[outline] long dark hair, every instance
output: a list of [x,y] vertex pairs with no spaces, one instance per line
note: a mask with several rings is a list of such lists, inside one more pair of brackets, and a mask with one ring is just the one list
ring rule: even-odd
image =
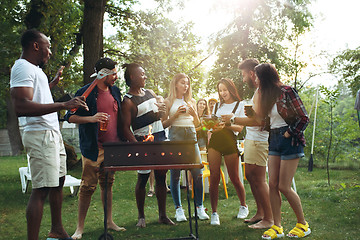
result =
[[278,73],[275,67],[271,64],[267,63],[263,63],[255,67],[255,71],[256,75],[259,80],[260,102],[260,106],[261,112],[263,116],[267,116],[270,112],[277,99],[280,97],[281,93],[281,88],[280,88],[282,84],[279,77]]
[[232,97],[235,101],[241,101],[241,99],[239,95],[236,87],[234,83],[231,79],[225,78],[223,78],[218,82],[217,87],[218,92],[220,101],[220,105],[222,105],[224,102],[223,98],[220,96],[219,87],[220,84],[224,84]]

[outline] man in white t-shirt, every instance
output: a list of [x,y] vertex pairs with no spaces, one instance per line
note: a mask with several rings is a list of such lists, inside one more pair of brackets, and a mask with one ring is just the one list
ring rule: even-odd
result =
[[[253,225],[249,225],[249,227],[254,228],[270,228],[273,224],[273,220],[269,196],[269,188],[266,182],[266,171],[268,152],[268,142],[269,132],[262,130],[260,126],[247,126],[244,147],[244,156],[246,177],[250,185],[257,207],[257,213],[251,218],[244,221]],[[241,70],[243,78],[243,82],[247,84],[251,88],[256,88],[258,87],[255,81],[256,77],[254,69],[259,63],[257,59],[247,59],[239,64],[239,69]]]
[[66,154],[59,126],[57,111],[64,109],[72,109],[76,107],[82,107],[88,109],[83,97],[78,97],[65,102],[54,103],[50,90],[51,87],[56,85],[61,79],[62,72],[64,67],[60,68],[53,80],[49,83],[47,77],[41,68],[49,59],[51,55],[50,43],[47,37],[42,33],[36,30],[28,30],[21,36],[21,42],[23,51],[20,59],[16,60],[11,70],[10,89],[15,110],[18,116],[24,116],[24,126],[23,143],[29,158],[32,182],[32,192],[28,204],[26,212],[27,220],[27,230],[28,240],[38,240],[39,233],[45,199],[49,194],[49,200],[52,218],[52,225],[49,233],[48,238],[71,239],[63,227],[61,217],[62,195],[62,188],[65,180],[66,170]]

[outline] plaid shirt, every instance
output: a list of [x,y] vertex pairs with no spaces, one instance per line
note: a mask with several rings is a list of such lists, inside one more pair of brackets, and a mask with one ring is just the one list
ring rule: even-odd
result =
[[304,131],[308,125],[309,119],[305,108],[298,94],[295,89],[289,86],[282,85],[281,88],[282,93],[280,97],[276,101],[278,111],[280,115],[285,121],[289,125],[288,132],[292,137],[292,145],[297,145],[300,143],[305,147],[305,142]]

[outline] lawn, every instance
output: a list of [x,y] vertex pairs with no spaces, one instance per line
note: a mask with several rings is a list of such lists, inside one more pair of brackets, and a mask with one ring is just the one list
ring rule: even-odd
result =
[[[359,239],[357,231],[360,218],[360,175],[358,170],[331,170],[331,187],[327,183],[326,169],[316,169],[312,172],[308,172],[306,168],[299,168],[295,177],[298,192],[301,197],[306,218],[313,232],[307,239]],[[137,218],[137,211],[135,202],[134,191],[136,180],[136,172],[131,171],[127,172],[117,172],[114,187],[113,216],[116,223],[128,230],[121,233],[110,231],[115,239],[159,239],[183,237],[189,234],[188,222],[179,223],[175,226],[165,226],[157,223],[157,205],[155,197],[146,197],[145,213],[147,220],[147,228],[143,229],[136,228]],[[0,239],[12,239],[21,240],[26,239],[26,225],[25,210],[30,193],[22,194],[18,168],[27,165],[25,156],[18,157],[0,157]],[[221,226],[211,226],[209,220],[199,222],[199,239],[261,239],[262,230],[253,230],[240,220],[236,219],[239,203],[233,186],[228,183],[229,199],[225,199],[223,188],[220,186],[218,211],[220,216]],[[103,212],[98,189],[93,197],[86,220],[83,240],[96,240],[103,232]],[[65,188],[62,214],[64,227],[71,234],[75,231],[77,219],[77,208],[78,202],[77,197],[71,197],[69,188]],[[295,217],[287,202],[283,201],[282,211],[284,229],[287,233],[296,223]],[[50,226],[50,215],[48,202],[46,203],[40,233],[40,239],[46,239]],[[245,186],[250,214],[255,214],[255,203],[248,184],[245,180]],[[168,195],[167,204],[168,215],[173,219],[175,211],[173,206],[171,195]],[[78,168],[68,172],[72,175],[80,179],[82,169]],[[209,195],[205,194],[204,206],[208,208],[208,215],[211,213]],[[182,190],[182,204],[187,208],[185,191]]]

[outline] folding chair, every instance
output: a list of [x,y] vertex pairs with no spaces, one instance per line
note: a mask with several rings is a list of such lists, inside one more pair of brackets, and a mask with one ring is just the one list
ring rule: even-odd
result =
[[[22,189],[22,192],[25,194],[27,192],[29,184],[31,180],[31,176],[29,160],[29,155],[27,155],[27,159],[28,163],[27,167],[20,167],[19,170],[20,177]],[[79,190],[81,179],[78,179],[70,175],[66,175],[65,178],[64,187],[69,187],[71,192],[72,196],[76,196]]]

